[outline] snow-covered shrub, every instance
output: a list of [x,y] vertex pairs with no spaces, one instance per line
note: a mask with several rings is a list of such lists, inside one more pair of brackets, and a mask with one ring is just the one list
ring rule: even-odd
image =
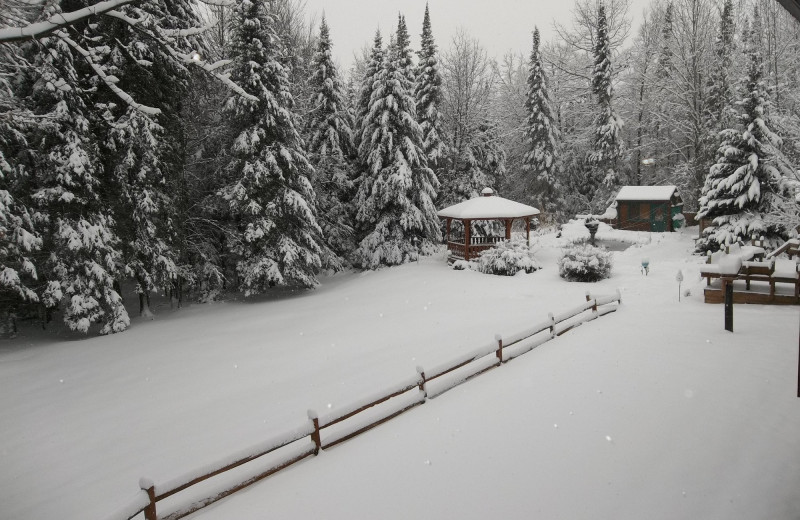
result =
[[470,270],[471,268],[470,262],[463,260],[458,260],[453,263],[452,268],[454,270]]
[[558,262],[560,276],[570,281],[595,282],[610,276],[612,265],[612,254],[603,248],[595,247],[585,241],[580,241],[574,243],[565,250]]
[[478,271],[489,274],[512,276],[521,271],[528,273],[534,272],[540,268],[539,264],[535,258],[528,245],[526,240],[517,238],[509,241],[504,241],[499,243],[494,247],[482,252],[476,262],[476,267]]

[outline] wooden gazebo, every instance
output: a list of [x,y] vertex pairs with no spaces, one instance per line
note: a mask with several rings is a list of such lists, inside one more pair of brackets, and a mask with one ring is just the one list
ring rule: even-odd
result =
[[[466,260],[476,257],[480,252],[491,248],[499,242],[510,239],[513,221],[517,219],[525,220],[527,240],[530,244],[530,219],[541,212],[536,208],[494,195],[492,188],[485,188],[480,196],[440,210],[437,215],[446,220],[446,242],[451,257],[460,258]],[[503,221],[505,225],[505,236],[472,236],[472,221]],[[464,236],[457,239],[451,237],[451,225],[453,220],[461,221],[464,228]]]

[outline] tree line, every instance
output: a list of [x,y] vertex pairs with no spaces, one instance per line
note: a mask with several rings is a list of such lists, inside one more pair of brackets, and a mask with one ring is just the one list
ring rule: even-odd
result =
[[799,222],[794,190],[800,146],[800,28],[777,4],[700,0],[653,1],[631,45],[628,0],[578,0],[572,27],[557,26],[557,39],[544,43],[534,25],[531,51],[492,60],[477,39],[460,30],[440,53],[426,7],[418,52],[413,51],[404,15],[390,34],[377,33],[349,71],[340,71],[332,55],[335,29],[307,17],[301,0],[216,1],[201,5],[191,0],[109,0],[91,5],[82,0],[5,0],[0,22],[0,306],[6,319],[35,316],[45,322],[56,312],[72,330],[110,333],[125,330],[131,322],[122,300],[123,286],[138,296],[140,314],[150,314],[150,294],[160,291],[179,303],[186,297],[206,302],[233,291],[253,296],[276,286],[315,288],[320,273],[350,267],[369,269],[411,261],[434,251],[442,238],[436,208],[477,196],[484,186],[542,209],[545,221],[557,223],[578,212],[603,213],[620,184],[677,184],[688,206],[713,221],[700,248],[716,248],[729,241],[762,235],[783,239]]

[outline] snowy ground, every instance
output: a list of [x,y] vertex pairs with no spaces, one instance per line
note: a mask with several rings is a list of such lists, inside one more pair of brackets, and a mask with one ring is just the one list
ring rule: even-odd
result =
[[[308,407],[325,412],[415,375],[415,366],[432,366],[491,341],[496,332],[509,334],[582,302],[587,289],[595,293],[623,292],[621,311],[585,325],[374,430],[286,470],[195,515],[201,519],[260,518],[405,518],[417,516],[453,518],[693,518],[798,520],[800,510],[800,401],[797,397],[798,313],[797,307],[736,306],[734,335],[723,331],[723,307],[703,304],[698,257],[691,257],[691,234],[650,234],[601,231],[600,238],[623,239],[638,245],[616,253],[612,279],[589,285],[564,282],[558,277],[555,261],[565,240],[549,235],[539,238],[537,255],[545,269],[508,278],[448,269],[442,256],[378,272],[338,274],[312,292],[282,292],[259,300],[194,306],[177,311],[159,307],[155,321],[136,321],[125,334],[79,340],[26,330],[17,339],[0,343],[0,519],[100,519],[129,502],[142,475],[161,482],[304,423]],[[678,303],[677,270],[682,268],[690,295]],[[650,258],[650,276],[639,272],[642,257]]]

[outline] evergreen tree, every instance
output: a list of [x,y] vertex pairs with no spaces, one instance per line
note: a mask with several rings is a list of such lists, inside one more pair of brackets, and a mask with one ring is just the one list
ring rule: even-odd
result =
[[672,47],[673,31],[674,3],[670,0],[665,8],[664,15],[663,24],[661,32],[661,49],[658,61],[657,77],[662,80],[669,77],[673,69],[673,51]]
[[[434,202],[439,183],[433,171],[429,168],[422,147],[422,133],[415,116],[416,112],[412,81],[413,75],[408,36],[404,19],[400,15],[396,39],[390,47],[385,69],[379,74],[374,82],[369,111],[363,123],[359,154],[367,167],[356,198],[358,210],[357,219],[365,234],[356,252],[356,262],[363,267],[372,269],[382,265],[395,265],[416,259],[421,254],[432,252],[435,244],[440,238],[439,225]],[[380,55],[374,49],[372,59],[376,62]]]
[[355,108],[354,107],[357,132],[355,132],[354,143],[363,169],[367,162],[366,157],[361,155],[361,137],[368,122],[368,115],[370,110],[372,97],[376,87],[376,82],[385,72],[385,64],[386,56],[380,31],[378,30],[375,35],[369,59],[361,83]]
[[184,198],[185,140],[181,113],[191,77],[185,67],[166,56],[158,43],[142,33],[163,34],[181,48],[198,48],[198,43],[182,36],[179,32],[201,25],[189,0],[150,0],[142,8],[127,5],[121,9],[132,18],[141,19],[138,30],[115,18],[104,19],[97,28],[98,36],[106,45],[98,45],[96,54],[101,55],[107,71],[118,79],[118,86],[144,103],[158,108],[158,114],[146,114],[128,105],[117,105],[109,90],[98,91],[96,130],[102,141],[108,178],[112,180],[112,202],[122,244],[124,262],[137,283],[136,290],[140,299],[140,313],[150,314],[149,295],[153,290],[172,287],[182,272],[179,266],[180,246],[180,223],[186,220],[187,203]]
[[431,168],[435,169],[444,156],[444,147],[441,136],[442,126],[439,108],[442,96],[441,91],[442,81],[437,50],[432,32],[428,4],[426,4],[421,41],[421,47],[418,53],[418,65],[416,75],[416,88],[415,92],[417,116],[423,135],[423,148]]
[[[28,125],[17,117],[12,116],[0,122],[0,306],[9,314],[16,313],[22,306],[40,302],[35,289],[39,278],[34,256],[41,250],[42,240],[35,222],[35,214],[32,208],[27,205],[32,202],[24,194],[30,190],[30,178],[25,168],[12,165],[6,158],[15,156],[30,146],[22,132]],[[0,321],[0,334],[5,325]],[[0,320],[12,317],[0,315]],[[11,109],[5,105],[3,109]],[[21,195],[17,199],[14,194]]]
[[[87,333],[92,323],[102,323],[101,333],[120,332],[129,326],[129,318],[115,285],[120,265],[119,240],[114,231],[115,225],[110,209],[101,200],[101,172],[98,146],[91,133],[86,100],[91,86],[82,81],[70,48],[64,39],[54,36],[43,38],[29,48],[36,72],[22,87],[34,113],[50,120],[51,124],[37,127],[27,141],[37,143],[38,151],[34,152],[31,167],[36,176],[34,183],[36,189],[32,195],[44,226],[42,231],[43,249],[48,255],[38,270],[46,282],[40,293],[40,300],[49,309],[54,309],[64,301],[64,320],[71,329]],[[59,13],[62,6],[66,9],[79,7],[73,2],[54,2],[45,5],[43,19]]]
[[733,104],[734,86],[731,76],[733,69],[733,55],[735,47],[734,33],[733,6],[732,0],[725,0],[721,14],[719,32],[716,38],[714,49],[715,57],[714,67],[711,72],[709,79],[706,107],[709,121],[709,128],[718,131],[729,127],[730,117],[730,108]]
[[558,177],[560,168],[558,157],[558,145],[559,133],[551,105],[546,76],[539,49],[540,41],[538,26],[533,32],[533,47],[530,55],[527,94],[525,105],[528,114],[525,124],[525,137],[528,150],[524,157],[523,167],[529,174],[529,191],[534,202],[551,214],[556,209],[558,194],[561,188]]
[[[308,150],[315,169],[314,188],[318,198],[319,222],[329,247],[341,257],[351,253],[355,246],[350,203],[353,193],[352,169],[349,160],[354,154],[352,131],[342,83],[332,58],[330,32],[324,17],[320,29],[320,36],[312,66],[313,73],[309,82],[313,94],[308,122],[309,145]],[[339,264],[336,258],[330,258],[324,263],[335,266]]]
[[260,293],[274,285],[295,285],[312,288],[317,285],[316,272],[322,267],[320,238],[321,232],[315,217],[315,195],[308,178],[311,167],[303,153],[286,72],[280,61],[280,45],[274,32],[270,4],[264,0],[244,0],[239,4],[233,39],[233,59],[231,79],[241,86],[249,96],[232,95],[225,104],[236,136],[230,149],[231,161],[226,173],[231,181],[220,193],[228,203],[232,220],[240,237],[232,246],[241,289],[248,295]]
[[776,209],[786,195],[787,181],[793,173],[780,150],[782,139],[773,131],[769,115],[769,97],[764,76],[764,66],[761,48],[755,35],[758,25],[754,22],[755,29],[751,29],[745,51],[748,61],[747,73],[740,86],[740,98],[736,128],[724,130],[721,134],[722,141],[717,154],[717,162],[711,168],[702,192],[698,218],[713,218],[713,225],[704,230],[704,239],[698,245],[699,249],[712,249],[741,240],[755,239],[764,236],[775,242],[786,237],[786,229],[780,225],[767,223],[765,217]]
[[589,201],[591,209],[601,209],[596,206],[605,202],[604,197],[618,183],[618,162],[622,154],[622,121],[615,113],[612,106],[613,95],[611,55],[605,11],[605,4],[601,1],[598,7],[598,19],[596,43],[594,50],[595,62],[592,79],[592,88],[597,101],[592,149],[588,156],[587,161],[591,168],[585,188],[581,191]]

